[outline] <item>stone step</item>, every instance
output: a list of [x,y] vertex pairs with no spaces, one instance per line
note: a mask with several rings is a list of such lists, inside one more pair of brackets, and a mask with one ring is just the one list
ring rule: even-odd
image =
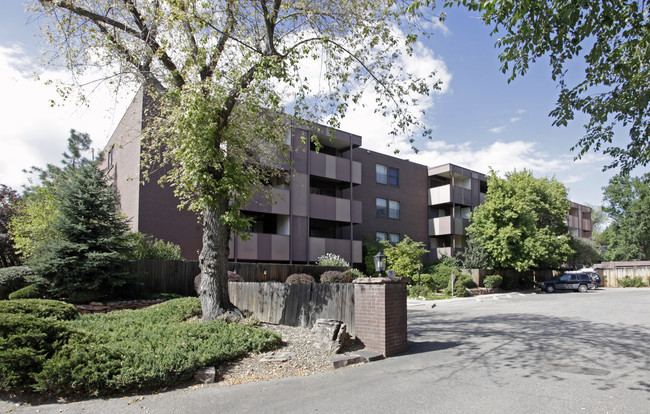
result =
[[364,350],[357,353],[358,354],[340,356],[330,359],[335,369],[341,368],[350,365],[361,363],[365,363],[379,360],[384,358],[383,354],[374,351]]

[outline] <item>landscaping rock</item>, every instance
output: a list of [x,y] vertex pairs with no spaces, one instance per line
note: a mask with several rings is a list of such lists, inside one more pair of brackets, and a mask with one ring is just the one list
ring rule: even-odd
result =
[[198,369],[194,376],[194,380],[201,383],[206,384],[215,382],[216,372],[215,367],[203,367]]
[[279,353],[272,353],[260,359],[260,362],[286,362],[293,359],[295,355],[289,352],[283,352]]
[[349,344],[351,337],[347,332],[347,327],[343,322],[331,319],[318,319],[315,323],[312,329],[312,333],[316,335],[317,339],[314,343],[315,347],[321,350],[327,351],[331,353],[338,353],[342,352],[343,348]]

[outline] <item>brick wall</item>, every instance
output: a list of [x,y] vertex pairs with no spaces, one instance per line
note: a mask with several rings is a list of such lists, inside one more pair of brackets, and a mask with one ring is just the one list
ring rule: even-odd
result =
[[369,348],[388,356],[407,351],[407,314],[406,303],[408,278],[362,278],[354,281],[355,285],[355,326],[356,336]]

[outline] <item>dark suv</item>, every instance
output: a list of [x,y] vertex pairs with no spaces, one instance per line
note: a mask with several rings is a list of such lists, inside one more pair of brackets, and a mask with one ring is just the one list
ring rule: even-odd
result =
[[583,293],[590,289],[594,289],[596,286],[594,280],[586,273],[566,273],[551,280],[539,283],[538,286],[549,294],[557,290],[571,290],[578,291]]

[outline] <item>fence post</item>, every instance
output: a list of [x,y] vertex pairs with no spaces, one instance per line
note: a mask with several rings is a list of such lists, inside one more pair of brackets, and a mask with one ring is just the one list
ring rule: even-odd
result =
[[407,291],[406,287],[411,278],[392,277],[394,278],[359,278],[354,281],[355,332],[357,337],[369,348],[388,356],[397,354],[407,350],[407,309],[406,305]]

